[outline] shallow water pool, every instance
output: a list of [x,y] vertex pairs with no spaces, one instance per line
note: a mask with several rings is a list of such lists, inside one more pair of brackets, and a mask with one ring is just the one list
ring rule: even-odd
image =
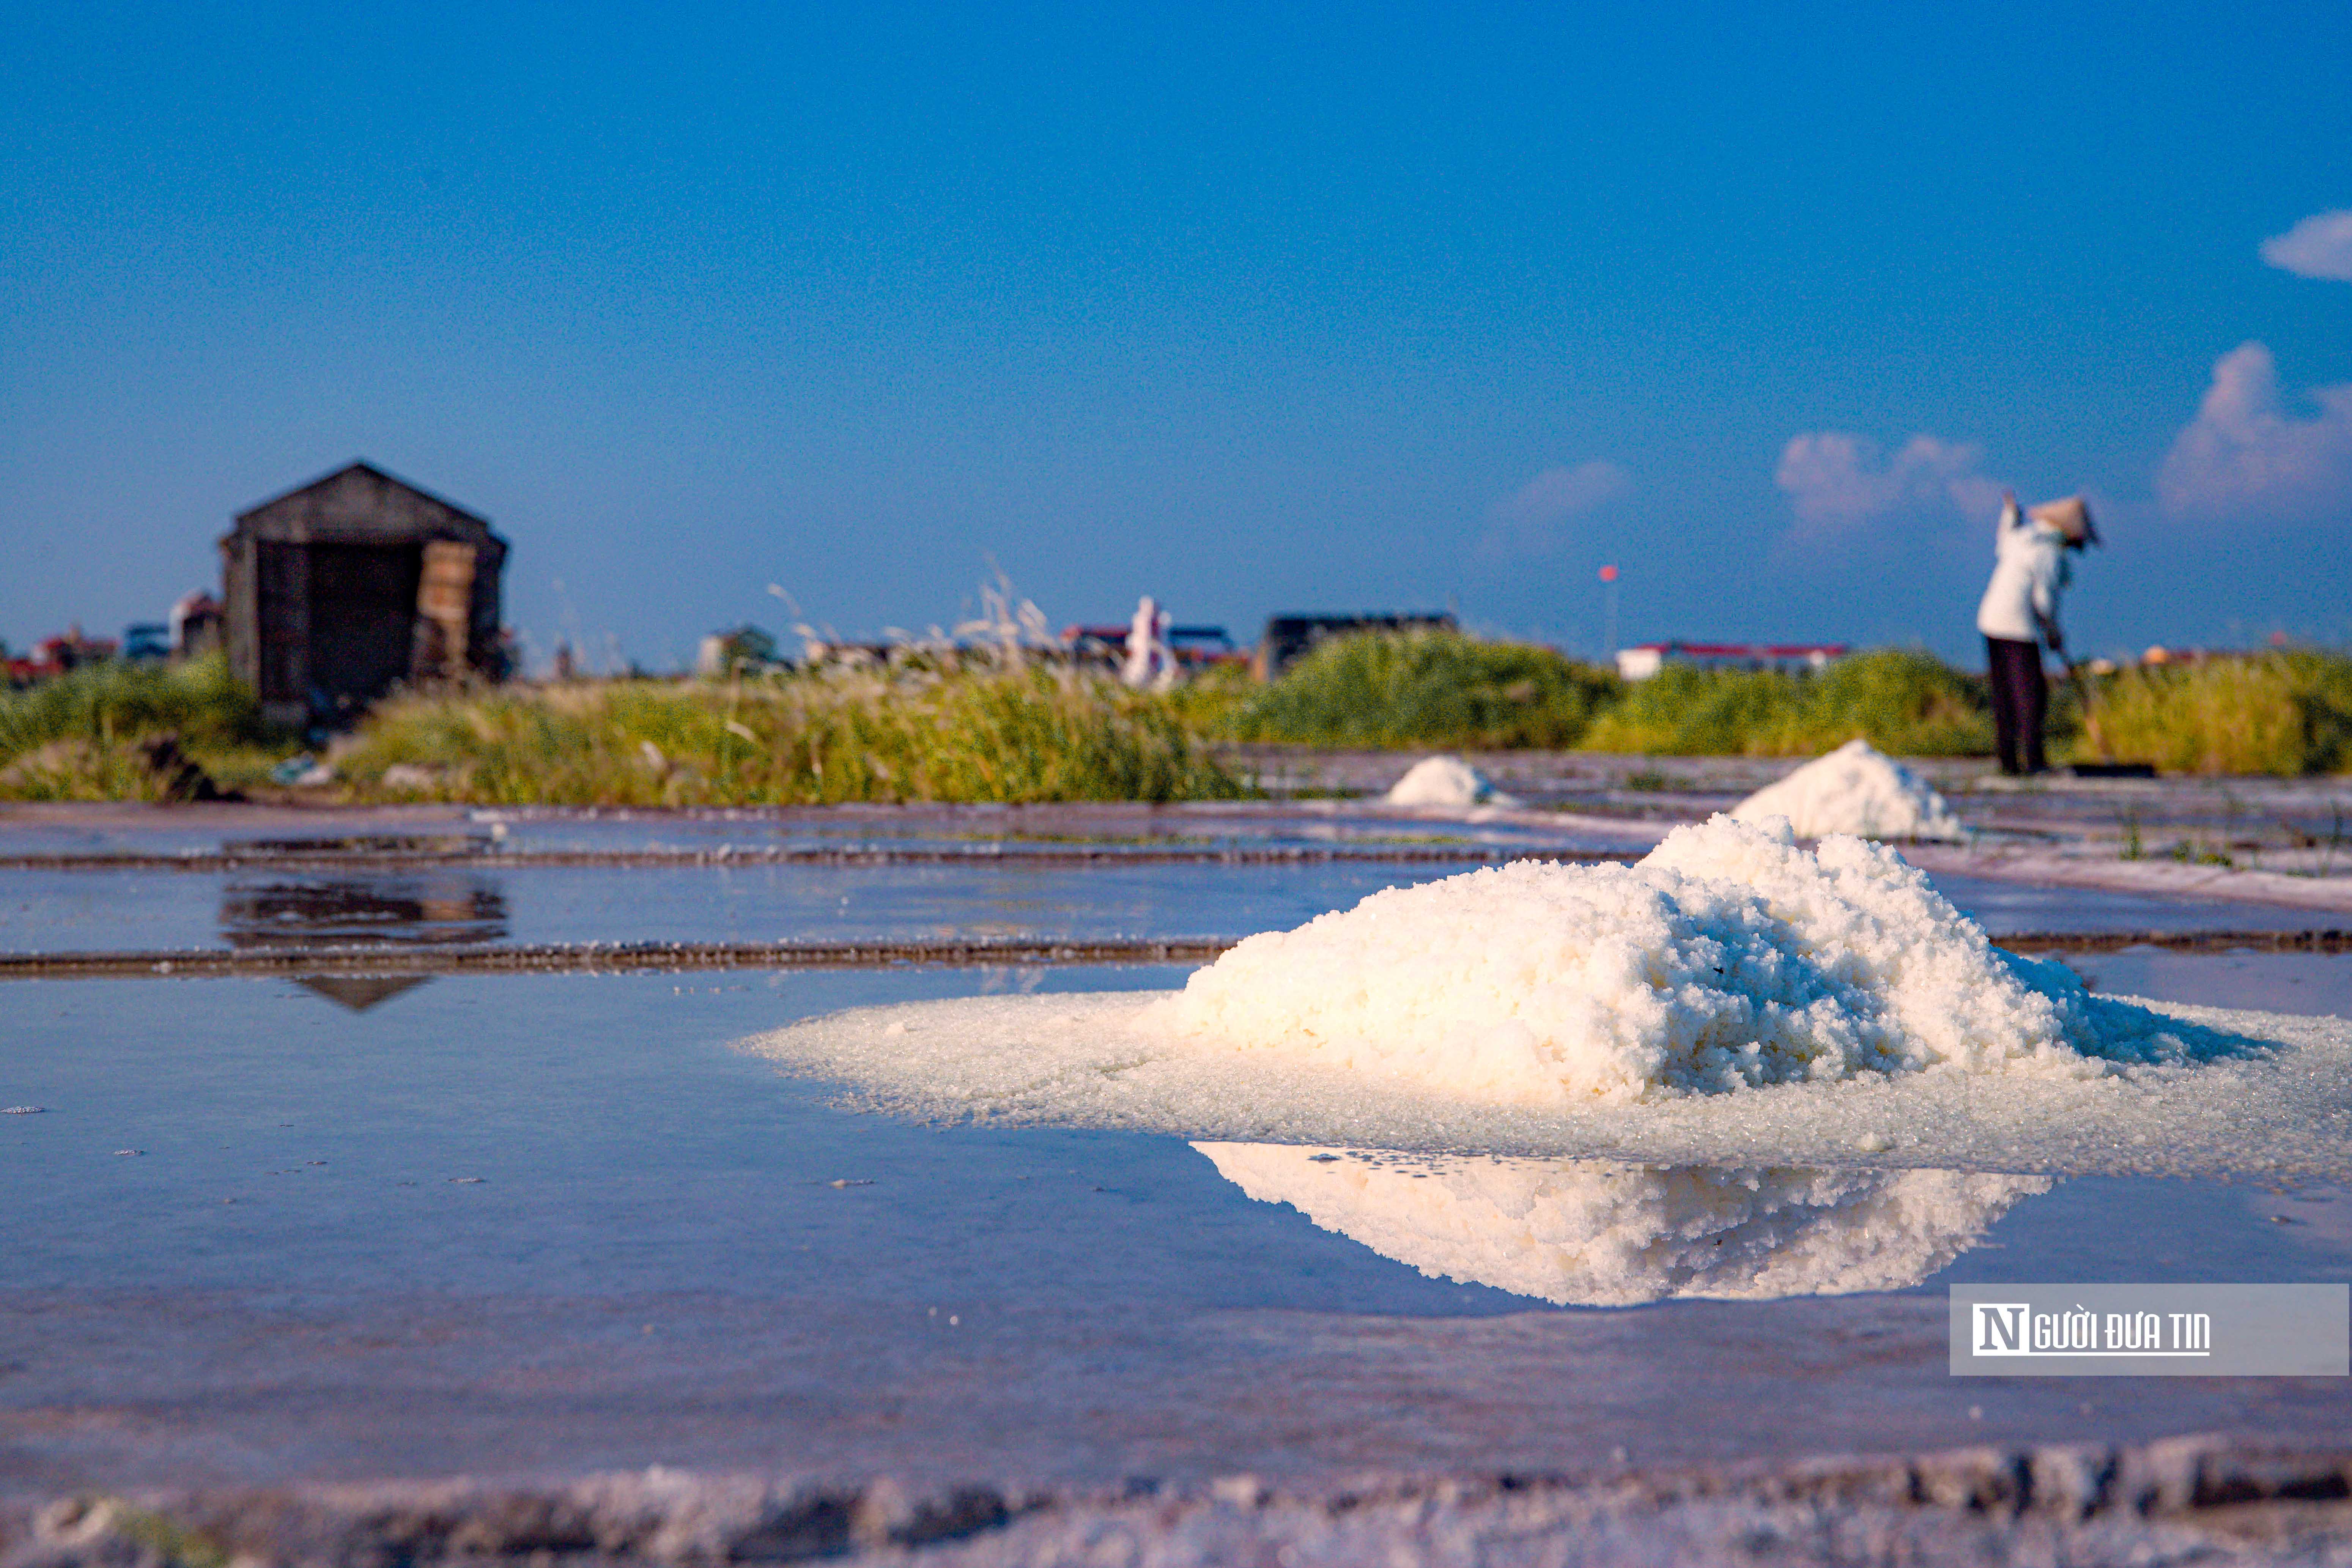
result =
[[[60,953],[401,943],[856,941],[986,936],[1096,939],[1235,936],[1296,925],[1382,889],[1456,875],[1465,867],[1362,861],[1297,865],[937,865],[607,868],[413,865],[343,870],[315,867],[236,870],[22,870],[0,874],[0,952]],[[2309,911],[2257,905],[2200,903],[1944,876],[1937,888],[1994,933],[2297,930],[2315,923]]]
[[[1943,1286],[1994,1279],[2342,1280],[2352,1268],[2352,1192],[2223,1181],[2030,1180],[1923,1253],[1935,1267],[1865,1293],[1593,1307],[1427,1273],[1284,1203],[1258,1201],[1182,1139],[1128,1133],[919,1124],[844,1110],[832,1085],[791,1078],[734,1042],[794,1018],[848,1006],[1013,989],[1164,988],[1181,970],[1066,968],[698,976],[438,977],[360,1012],[286,980],[20,982],[0,986],[0,1102],[47,1108],[0,1121],[10,1202],[0,1213],[0,1485],[9,1489],[453,1472],[533,1475],[655,1464],[825,1473],[1083,1480],[1378,1468],[1548,1468],[2003,1441],[2135,1438],[2199,1428],[2336,1436],[2352,1411],[2341,1380],[1952,1380],[1945,1374]],[[2352,959],[2121,953],[2085,961],[2105,983],[2192,1000],[2352,1012]],[[1795,1218],[1834,1227],[1852,1174],[1829,1171]],[[1709,1221],[1770,1258],[1769,1226],[1731,1212]],[[1397,1182],[1444,1180],[1439,1166],[1383,1159]]]

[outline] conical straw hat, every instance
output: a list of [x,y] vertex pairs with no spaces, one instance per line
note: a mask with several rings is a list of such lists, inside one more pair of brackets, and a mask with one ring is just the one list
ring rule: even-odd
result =
[[2070,542],[2077,544],[2100,542],[2084,499],[2078,495],[2059,500],[2039,504],[2029,509],[2028,516],[2056,528]]

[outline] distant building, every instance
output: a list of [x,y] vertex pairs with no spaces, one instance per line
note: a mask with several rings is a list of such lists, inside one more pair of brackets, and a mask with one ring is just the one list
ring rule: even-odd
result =
[[1752,670],[1819,671],[1849,651],[1846,644],[1799,644],[1766,645],[1699,643],[1676,640],[1616,649],[1614,658],[1620,678],[1630,682],[1653,679],[1670,662],[1705,668],[1730,668]]
[[730,630],[707,635],[699,640],[696,663],[696,675],[705,679],[723,679],[747,670],[757,672],[781,664],[778,646],[772,635],[748,622]]
[[[1235,647],[1224,626],[1204,625],[1171,625],[1165,634],[1171,653],[1180,665],[1189,668],[1245,661],[1249,655]],[[1131,628],[1125,625],[1075,625],[1063,628],[1058,638],[1064,651],[1078,661],[1114,667],[1122,660]]]
[[121,647],[116,640],[86,636],[77,622],[69,626],[65,634],[46,638],[36,646],[36,657],[46,665],[61,673],[87,666],[104,663],[117,657]]
[[499,584],[508,545],[482,519],[360,461],[239,514],[221,542],[224,568],[224,637],[232,668],[256,690],[267,719],[279,723],[341,725],[398,682],[468,675],[494,679],[505,675]]
[[217,651],[221,645],[221,607],[210,594],[198,591],[184,595],[173,605],[168,625],[171,655],[178,658],[198,658]]
[[77,623],[62,635],[50,637],[37,643],[28,656],[4,658],[8,686],[26,686],[61,676],[84,666],[102,663],[117,657],[121,646],[113,640],[86,637]]
[[121,647],[119,658],[130,662],[162,662],[172,655],[171,627],[163,623],[137,623],[127,627]]
[[1367,631],[1452,631],[1457,629],[1456,618],[1449,613],[1277,616],[1269,619],[1253,661],[1254,673],[1262,682],[1277,679],[1292,663],[1329,637]]

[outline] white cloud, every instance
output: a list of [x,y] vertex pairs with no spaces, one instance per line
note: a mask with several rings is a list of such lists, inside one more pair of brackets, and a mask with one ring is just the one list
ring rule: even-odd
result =
[[1798,536],[1828,535],[1888,518],[1948,511],[1989,519],[1998,509],[2002,487],[1979,472],[1981,450],[1973,444],[1949,442],[1927,434],[1914,435],[1890,459],[1868,438],[1845,432],[1823,431],[1798,435],[1783,448],[1774,481],[1790,498],[1799,521]]
[[1591,459],[1572,467],[1547,467],[1512,495],[1498,501],[1489,510],[1490,529],[1483,544],[1488,552],[1537,552],[1553,543],[1555,531],[1561,523],[1630,494],[1632,477],[1622,466],[1603,459]]
[[2305,278],[2352,282],[2352,210],[2332,210],[2304,218],[2284,234],[2265,239],[2260,248],[2263,259],[2270,265]]
[[2177,436],[2158,476],[2158,496],[2167,515],[2193,521],[2302,521],[2352,515],[2352,383],[2316,388],[2309,395],[2320,412],[2313,418],[2296,418],[2283,410],[2273,357],[2260,342],[2248,342],[2219,360],[2195,419]]

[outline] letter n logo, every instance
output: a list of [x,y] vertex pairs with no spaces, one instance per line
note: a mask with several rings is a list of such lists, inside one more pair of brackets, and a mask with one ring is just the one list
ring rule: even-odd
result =
[[2030,1304],[2023,1303],[1973,1302],[1972,1307],[1974,1332],[1971,1337],[1972,1354],[1979,1355],[2031,1355],[2027,1336]]

